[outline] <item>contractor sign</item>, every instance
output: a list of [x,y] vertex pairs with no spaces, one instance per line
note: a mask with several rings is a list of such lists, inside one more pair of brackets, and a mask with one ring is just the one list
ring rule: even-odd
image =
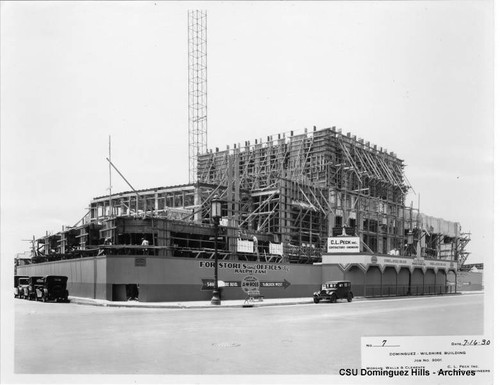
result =
[[359,237],[339,236],[337,237],[328,237],[327,253],[360,253],[360,242]]

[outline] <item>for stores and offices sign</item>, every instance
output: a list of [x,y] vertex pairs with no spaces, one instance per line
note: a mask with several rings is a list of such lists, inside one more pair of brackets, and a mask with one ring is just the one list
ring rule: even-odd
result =
[[360,241],[359,237],[338,236],[340,237],[329,237],[327,244],[327,253],[360,253]]
[[[223,270],[230,270],[237,274],[268,274],[268,272],[280,272],[287,273],[290,271],[290,267],[285,264],[252,263],[245,262],[227,261],[218,261],[218,269]],[[215,261],[201,261],[198,263],[198,267],[204,269],[209,269],[213,270],[215,266]]]

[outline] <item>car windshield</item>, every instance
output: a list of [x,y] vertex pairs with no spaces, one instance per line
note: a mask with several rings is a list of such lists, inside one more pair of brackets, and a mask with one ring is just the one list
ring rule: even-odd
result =
[[328,283],[330,284],[326,284],[325,287],[329,289],[332,288],[336,288],[336,284],[332,283]]

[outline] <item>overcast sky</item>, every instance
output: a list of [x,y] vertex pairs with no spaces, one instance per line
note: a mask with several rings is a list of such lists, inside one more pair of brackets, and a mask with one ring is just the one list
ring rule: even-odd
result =
[[[187,86],[187,9],[208,9],[208,148],[222,147],[283,132],[335,126],[396,153],[406,164],[406,175],[420,198],[421,212],[461,223],[463,230],[472,232],[469,262],[482,262],[493,256],[493,1],[393,2],[344,2],[214,2],[198,3],[176,2],[1,2],[1,250],[3,262],[30,248],[27,239],[62,230],[62,225],[73,225],[85,214],[91,198],[108,194],[108,135],[112,136],[112,156],[114,163],[136,189],[188,183]],[[115,172],[112,192],[131,190]],[[410,193],[406,204],[417,206],[418,196]]]

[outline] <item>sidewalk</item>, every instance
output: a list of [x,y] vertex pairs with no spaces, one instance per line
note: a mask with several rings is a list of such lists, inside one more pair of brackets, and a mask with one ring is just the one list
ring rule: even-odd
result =
[[259,307],[266,306],[289,305],[304,304],[313,303],[312,296],[307,298],[273,298],[265,299],[262,301],[255,301],[245,305],[244,299],[234,300],[222,300],[220,305],[211,305],[210,300],[204,301],[163,302],[149,302],[127,301],[112,301],[69,296],[70,302],[77,304],[97,306],[112,307],[143,308],[155,308],[178,309],[192,309],[228,307]]
[[[163,302],[115,301],[111,301],[99,299],[94,299],[79,297],[69,296],[70,302],[76,304],[96,306],[111,307],[142,308],[188,309],[217,308],[223,307],[228,308],[255,307],[289,305],[306,304],[313,304],[313,297],[295,298],[271,298],[260,301],[255,301],[245,305],[244,299],[234,300],[222,300],[220,305],[211,305],[210,300],[204,301]],[[452,296],[472,294],[484,294],[484,291],[471,291],[469,292],[460,292],[440,295],[412,296],[376,297],[365,297],[359,296],[355,297],[355,301],[380,301],[394,299],[430,298],[437,297]]]

